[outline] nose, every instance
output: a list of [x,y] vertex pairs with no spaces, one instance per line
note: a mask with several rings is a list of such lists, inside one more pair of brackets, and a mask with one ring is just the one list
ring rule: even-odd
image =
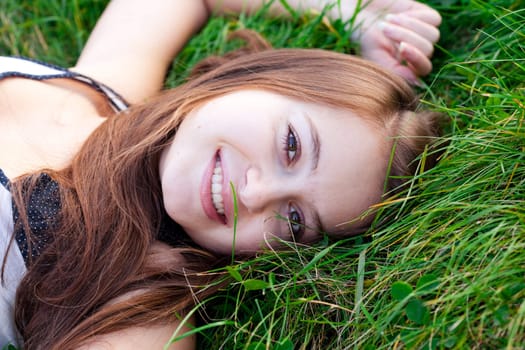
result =
[[276,176],[264,176],[260,170],[256,168],[249,168],[246,172],[246,181],[245,185],[238,194],[239,202],[251,213],[257,213],[265,210],[268,206],[276,203],[288,197],[290,194],[285,183],[287,179],[282,179]]

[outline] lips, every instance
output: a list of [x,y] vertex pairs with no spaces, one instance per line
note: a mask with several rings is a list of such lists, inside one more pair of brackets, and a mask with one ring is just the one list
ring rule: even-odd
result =
[[205,172],[201,186],[201,204],[205,213],[209,218],[222,224],[227,225],[227,218],[225,206],[225,198],[227,201],[228,193],[225,183],[225,176],[222,163],[221,161],[220,152],[218,151],[210,162]]

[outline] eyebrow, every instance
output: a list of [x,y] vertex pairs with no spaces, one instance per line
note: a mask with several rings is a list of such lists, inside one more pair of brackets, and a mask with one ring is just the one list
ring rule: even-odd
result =
[[317,130],[314,125],[311,119],[307,113],[306,112],[304,116],[308,123],[309,124],[310,136],[312,143],[311,153],[312,157],[311,167],[311,171],[313,171],[317,169],[319,161],[320,149],[320,145],[319,136]]
[[[312,143],[311,153],[312,157],[311,166],[311,172],[315,171],[318,166],[320,154],[320,148],[321,146],[318,132],[309,115],[305,112],[304,116],[308,124],[309,124],[310,136]],[[313,204],[309,204],[310,210],[309,210],[312,216],[313,224],[313,229],[318,233],[324,232],[324,228],[319,215],[316,209]]]

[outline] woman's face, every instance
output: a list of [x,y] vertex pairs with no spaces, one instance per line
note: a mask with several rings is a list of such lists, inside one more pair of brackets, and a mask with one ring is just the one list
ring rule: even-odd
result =
[[189,236],[202,247],[220,253],[231,253],[235,239],[235,251],[240,252],[254,252],[279,239],[301,242],[316,240],[324,232],[339,231],[364,225],[364,221],[353,221],[371,205],[380,201],[389,155],[387,138],[384,131],[378,130],[350,111],[304,102],[262,90],[243,90],[215,98],[189,113],[182,123],[172,143],[161,155],[160,174],[165,208],[170,217],[183,227]]

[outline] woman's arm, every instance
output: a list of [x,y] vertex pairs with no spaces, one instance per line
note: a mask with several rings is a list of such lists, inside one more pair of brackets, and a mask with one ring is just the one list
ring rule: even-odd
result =
[[174,57],[191,37],[208,19],[208,9],[202,0],[112,0],[98,21],[84,49],[73,70],[87,75],[106,84],[118,92],[131,103],[138,102],[158,92],[162,87],[166,72]]
[[[73,69],[101,81],[119,92],[131,103],[138,102],[158,92],[162,87],[166,72],[173,59],[186,43],[206,22],[211,13],[229,13],[252,12],[257,10],[267,1],[263,0],[112,0],[97,23],[76,65]],[[361,41],[361,55],[389,68],[412,82],[419,76],[427,74],[431,71],[430,57],[433,50],[433,45],[439,38],[438,25],[442,19],[436,11],[414,0],[345,0],[287,0],[288,4],[298,11],[314,9],[319,11],[328,5],[333,5],[329,13],[330,18],[351,19],[356,9],[354,40]],[[270,11],[274,14],[288,14],[280,1],[274,1]]]

